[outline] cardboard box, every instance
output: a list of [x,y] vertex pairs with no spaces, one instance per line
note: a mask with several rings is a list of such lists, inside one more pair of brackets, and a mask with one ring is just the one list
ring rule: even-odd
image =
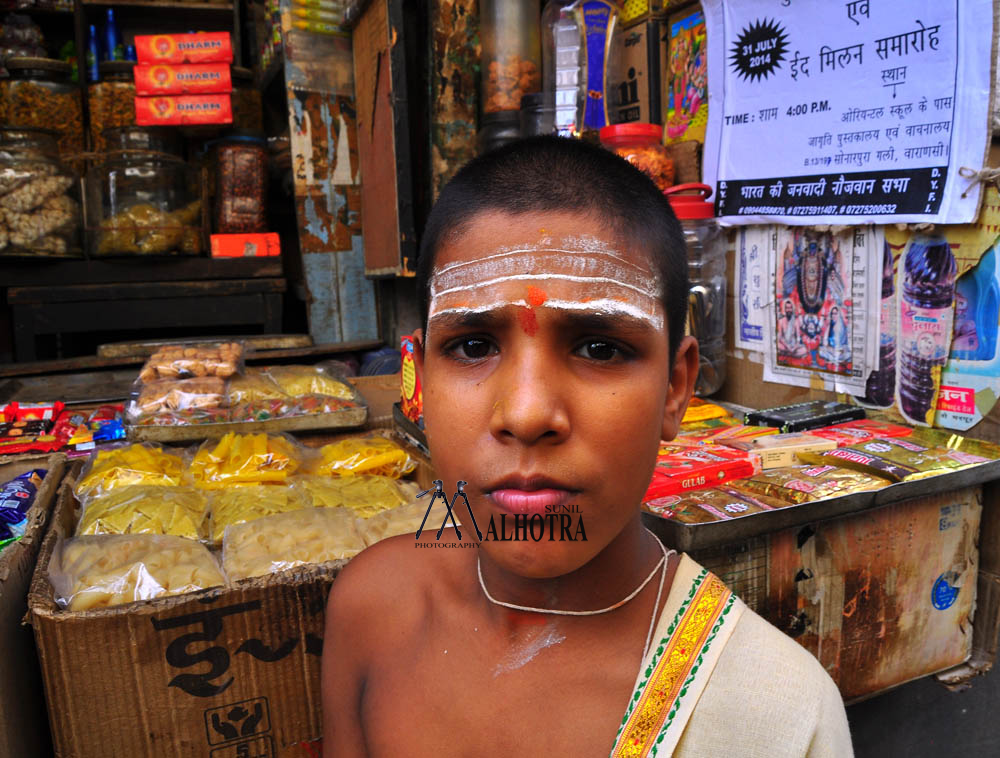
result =
[[273,233],[239,234],[214,234],[210,236],[211,256],[215,258],[258,257],[268,257],[279,256],[281,252],[279,234]]
[[611,123],[637,122],[663,124],[663,113],[662,98],[664,90],[662,75],[667,59],[666,17],[646,14],[646,18],[627,24],[619,25],[615,30],[611,57],[608,68],[608,108]]
[[751,440],[722,440],[720,443],[748,453],[758,454],[763,469],[768,469],[796,465],[801,462],[798,458],[798,453],[819,452],[836,449],[837,445],[835,441],[813,436],[807,433],[786,433],[759,437]]
[[[331,584],[346,561],[324,563],[189,594],[82,612],[63,611],[56,605],[46,571],[57,540],[71,534],[75,523],[75,469],[62,488],[38,559],[29,594],[30,622],[34,629],[57,758],[106,758],[110,756],[168,756],[180,758],[313,758],[321,753],[321,708],[320,675],[325,605]],[[418,458],[417,483],[425,488],[434,477],[424,457],[413,453]]]
[[232,93],[230,65],[226,63],[208,64],[137,64],[132,71],[137,95],[220,94]]
[[231,35],[227,32],[180,34],[135,35],[135,44],[137,60],[139,64],[148,63],[178,64],[187,63],[233,63],[233,53]]
[[66,466],[66,457],[61,453],[46,458],[15,462],[0,466],[0,484],[32,469],[45,468],[48,472],[39,489],[28,515],[29,522],[23,538],[0,551],[0,755],[14,757],[44,756],[50,753],[51,748],[38,663],[31,631],[21,624],[27,610],[28,589],[48,522]]
[[231,95],[195,95],[138,97],[134,97],[136,122],[140,126],[228,124],[232,122]]

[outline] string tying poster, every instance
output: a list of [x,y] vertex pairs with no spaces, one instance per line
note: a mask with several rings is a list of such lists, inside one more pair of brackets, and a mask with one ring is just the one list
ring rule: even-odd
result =
[[709,54],[709,118],[705,147],[705,182],[716,185],[716,213],[723,224],[783,223],[797,225],[915,222],[966,223],[975,220],[979,205],[981,186],[958,174],[961,167],[978,170],[983,166],[989,142],[990,65],[993,24],[990,0],[861,0],[821,3],[798,0],[769,0],[751,3],[704,0]]

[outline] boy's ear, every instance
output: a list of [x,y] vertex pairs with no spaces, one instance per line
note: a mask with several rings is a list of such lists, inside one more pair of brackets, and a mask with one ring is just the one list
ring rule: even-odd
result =
[[662,439],[669,441],[676,437],[688,404],[693,392],[699,369],[699,352],[696,338],[687,335],[682,340],[676,353],[665,403],[662,431]]

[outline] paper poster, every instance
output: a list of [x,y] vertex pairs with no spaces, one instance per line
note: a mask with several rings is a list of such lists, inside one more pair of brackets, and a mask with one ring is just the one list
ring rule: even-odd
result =
[[770,316],[773,299],[769,287],[771,280],[768,270],[772,256],[772,247],[777,244],[777,230],[772,226],[741,227],[736,240],[736,270],[737,306],[734,310],[735,321],[734,330],[736,348],[757,351],[763,351],[767,332],[767,320]]
[[709,51],[709,119],[705,147],[705,183],[717,185],[717,215],[723,224],[754,224],[778,221],[794,225],[910,222],[969,223],[976,218],[981,187],[958,174],[962,166],[977,170],[983,167],[989,139],[992,3],[987,0],[865,0],[825,3],[778,0],[743,2],[704,1]]
[[777,237],[768,269],[772,274],[773,305],[770,310],[763,380],[799,386],[817,386],[842,392],[863,393],[867,377],[878,365],[878,289],[871,282],[881,263],[881,233],[870,226],[836,233],[794,228],[777,228]]
[[673,15],[669,19],[668,33],[669,37],[667,112],[666,135],[669,141],[696,140],[703,143],[708,119],[708,100],[707,75],[708,57],[704,13],[697,6]]

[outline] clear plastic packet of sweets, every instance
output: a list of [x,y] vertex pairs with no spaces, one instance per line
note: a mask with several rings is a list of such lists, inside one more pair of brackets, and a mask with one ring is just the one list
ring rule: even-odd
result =
[[252,521],[264,517],[311,507],[311,503],[297,490],[289,486],[257,484],[259,485],[236,485],[213,493],[210,502],[209,540],[216,545],[221,544],[227,527]]
[[243,368],[245,346],[240,342],[217,342],[215,343],[184,343],[160,347],[148,359],[139,374],[139,380],[144,383],[165,379],[180,379],[213,377],[226,379],[240,373]]
[[397,507],[415,499],[417,492],[416,484],[402,483],[390,477],[363,475],[341,478],[333,478],[315,475],[294,476],[293,485],[315,507],[337,507],[350,509],[357,517],[368,518],[386,510]]
[[72,611],[82,611],[199,590],[226,584],[216,559],[202,543],[178,537],[142,534],[84,536],[62,541],[54,552],[49,567],[49,577],[53,587],[57,604]]
[[150,416],[194,410],[208,410],[227,407],[229,403],[226,380],[218,377],[205,377],[182,379],[161,379],[148,382],[137,382],[134,386],[128,408],[128,418],[134,422]]
[[75,491],[78,498],[101,494],[119,487],[136,485],[159,486],[178,486],[182,483],[185,464],[184,456],[152,443],[135,443],[125,447],[97,450],[93,452],[81,472]]
[[301,467],[305,451],[293,438],[288,436],[259,433],[251,434],[228,433],[220,439],[206,441],[195,454],[189,466],[189,472],[195,486],[208,489],[219,489],[234,484],[250,484],[259,483],[282,484]]
[[353,557],[366,547],[356,525],[356,518],[350,510],[339,508],[309,508],[302,510],[282,513],[227,527],[224,532],[222,558],[224,572],[231,581],[273,573],[308,564],[314,564]]
[[388,437],[376,434],[346,438],[321,447],[309,467],[311,473],[337,477],[345,477],[366,474],[399,478],[412,472],[417,467],[417,460],[411,457],[401,445]]
[[105,534],[153,534],[168,535],[198,540],[206,538],[208,503],[205,491],[190,487],[173,487],[134,485],[116,488],[103,495],[85,498],[75,536]]

